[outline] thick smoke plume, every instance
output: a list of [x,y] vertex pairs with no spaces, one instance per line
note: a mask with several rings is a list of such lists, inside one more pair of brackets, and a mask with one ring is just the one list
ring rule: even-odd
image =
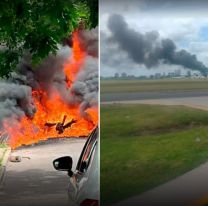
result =
[[98,57],[98,44],[99,46],[98,41],[98,27],[96,27],[96,28],[82,32],[80,32],[80,39],[84,48],[84,49],[89,55],[94,57]]
[[178,51],[174,42],[170,39],[160,39],[159,34],[157,31],[148,32],[143,34],[128,27],[128,25],[122,16],[117,14],[115,14],[109,17],[108,26],[112,34],[110,41],[117,42],[120,48],[128,53],[129,57],[135,62],[140,64],[144,64],[148,69],[159,64],[160,63],[180,65],[184,67],[192,70],[196,70],[200,71],[202,75],[207,75],[208,69],[202,62],[198,61],[196,55],[192,55],[187,51],[183,49]]
[[86,109],[97,106],[98,88],[98,58],[97,60],[98,52],[98,30],[95,29],[91,31],[80,31],[79,34],[80,41],[87,54],[79,73],[69,89],[66,85],[67,80],[64,71],[64,65],[68,63],[72,54],[72,49],[68,46],[61,46],[60,44],[59,50],[56,56],[51,55],[46,59],[40,65],[35,67],[31,66],[31,59],[29,54],[25,55],[19,66],[18,73],[10,73],[10,78],[6,80],[0,80],[0,128],[2,125],[2,120],[11,118],[12,121],[18,120],[25,115],[32,118],[36,111],[32,96],[32,90],[43,90],[47,92],[48,96],[53,95],[53,91],[58,91],[64,101],[69,105],[80,104],[80,113],[82,116],[87,118]]
[[1,83],[0,81],[0,123],[5,118],[13,117],[13,119],[18,121],[19,117],[25,115],[29,116],[33,116],[34,112],[35,112],[35,108],[32,100],[31,89],[29,86],[24,85],[20,85],[12,83],[2,81]]

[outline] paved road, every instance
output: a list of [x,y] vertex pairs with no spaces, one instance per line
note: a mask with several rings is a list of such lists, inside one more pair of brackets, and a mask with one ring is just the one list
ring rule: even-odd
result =
[[12,155],[18,155],[32,158],[30,159],[22,158],[22,162],[16,163],[8,162],[7,169],[3,182],[0,188],[0,205],[5,206],[58,206],[63,206],[67,205],[67,193],[68,177],[66,172],[60,172],[55,170],[52,165],[52,161],[56,158],[62,156],[68,155],[72,156],[74,162],[73,167],[75,168],[80,153],[86,139],[63,139],[61,140],[55,140],[49,143],[38,145],[31,147],[27,147],[14,151],[13,151]]
[[178,98],[156,99],[138,100],[132,100],[118,101],[104,102],[101,104],[151,104],[156,105],[154,104],[163,105],[181,105],[190,107],[199,109],[208,110],[208,96],[205,96],[201,97],[188,97]]
[[162,99],[173,98],[194,97],[208,96],[208,91],[157,91],[153,92],[141,92],[117,93],[105,93],[101,94],[101,102],[123,101],[134,100],[138,100],[155,99],[159,99],[164,98]]

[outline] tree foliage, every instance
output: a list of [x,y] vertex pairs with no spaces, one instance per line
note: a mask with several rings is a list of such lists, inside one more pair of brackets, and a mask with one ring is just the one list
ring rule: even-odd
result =
[[84,20],[87,28],[95,27],[98,22],[98,4],[97,0],[0,0],[0,6],[1,10],[0,15],[0,76],[8,75],[10,71],[15,70],[18,63],[26,51],[32,55],[32,60],[33,64],[36,64],[49,55],[50,52],[55,54],[57,50],[57,44],[70,35],[78,26],[80,19]]

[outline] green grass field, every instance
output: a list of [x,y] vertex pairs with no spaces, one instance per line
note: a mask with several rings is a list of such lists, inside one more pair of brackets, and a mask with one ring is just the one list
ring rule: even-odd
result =
[[3,158],[7,148],[7,145],[5,144],[0,144],[0,166],[1,166]]
[[158,80],[101,80],[101,84],[100,89],[101,87],[101,94],[108,93],[132,92],[142,92],[153,91],[157,91],[186,90],[192,91],[199,90],[199,91],[206,90],[208,89],[208,79],[162,79]]
[[101,108],[101,187],[101,203],[105,206],[129,197],[139,194],[176,177],[194,168],[208,160],[208,112],[181,106],[167,106],[145,105],[102,105]]

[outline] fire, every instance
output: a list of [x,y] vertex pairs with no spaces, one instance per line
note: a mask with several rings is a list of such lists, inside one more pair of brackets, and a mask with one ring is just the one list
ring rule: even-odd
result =
[[68,85],[70,87],[72,82],[75,80],[76,76],[84,62],[85,56],[86,56],[86,52],[82,49],[81,42],[80,43],[79,38],[78,31],[74,31],[72,39],[73,43],[72,53],[73,55],[70,62],[69,63],[65,65],[64,70],[67,77]]
[[[85,118],[80,115],[80,105],[70,105],[63,101],[58,91],[53,91],[52,95],[47,94],[45,91],[39,90],[35,90],[31,93],[37,110],[33,118],[30,118],[26,116],[22,117],[19,121],[12,124],[6,120],[3,123],[4,128],[9,135],[9,142],[8,142],[13,149],[22,145],[27,145],[35,143],[39,141],[49,139],[47,138],[70,137],[74,137],[87,136],[97,123],[98,121],[98,112],[97,108],[90,108],[86,110],[86,112],[89,118]],[[73,41],[72,56],[69,62],[64,66],[64,70],[67,78],[66,86],[70,87],[73,82],[76,78],[77,73],[79,72],[84,62],[86,55],[85,51],[82,49],[81,44],[79,40],[78,31],[73,33]],[[56,129],[57,123],[62,123],[64,117],[65,119],[65,123],[69,123],[72,122],[71,126],[64,129],[63,133],[58,133]],[[74,122],[73,124],[72,119]]]

